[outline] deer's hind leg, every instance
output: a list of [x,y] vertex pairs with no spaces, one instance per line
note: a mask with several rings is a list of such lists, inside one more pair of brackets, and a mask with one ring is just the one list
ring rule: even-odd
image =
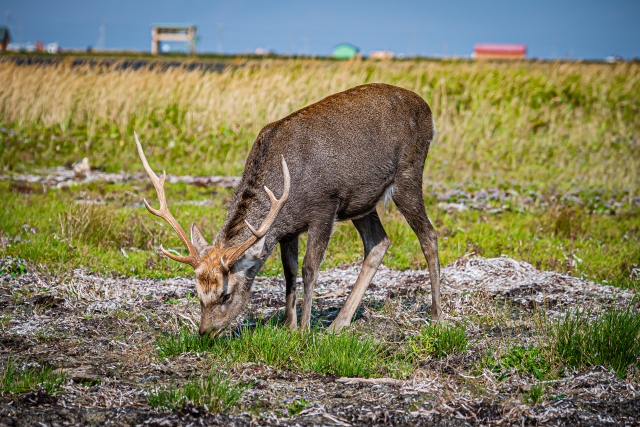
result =
[[286,286],[285,325],[291,329],[297,328],[296,297],[296,282],[298,266],[298,235],[288,240],[280,241],[281,257]]
[[376,211],[374,211],[361,218],[356,219],[352,221],[361,236],[364,246],[364,259],[362,267],[357,280],[338,315],[329,328],[329,330],[336,331],[344,327],[349,325],[363,297],[365,292],[374,276],[390,244],[389,240],[383,228]]
[[[396,205],[411,227],[418,238],[424,255],[428,264],[431,285],[432,299],[432,306],[431,308],[432,320],[436,321],[442,319],[442,313],[440,297],[440,265],[438,253],[437,237],[437,233],[428,218],[425,208],[422,193],[422,180],[401,179],[397,179],[394,185],[393,199]],[[398,173],[399,178],[404,175]]]

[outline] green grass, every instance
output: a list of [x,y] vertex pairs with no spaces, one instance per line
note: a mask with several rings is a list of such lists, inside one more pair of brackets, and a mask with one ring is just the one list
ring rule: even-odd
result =
[[[82,265],[94,271],[109,274],[141,275],[161,277],[193,274],[190,268],[157,255],[155,248],[162,244],[166,247],[182,250],[182,245],[169,225],[154,217],[138,205],[142,196],[154,201],[153,190],[129,185],[90,185],[50,191],[45,194],[23,194],[23,187],[17,190],[5,182],[0,182],[0,190],[8,196],[0,210],[0,224],[4,236],[12,239],[10,246],[0,246],[0,255],[18,255],[27,260],[42,263],[60,272]],[[185,217],[196,222],[204,229],[213,229],[212,223],[221,224],[225,213],[224,204],[231,193],[223,190],[219,192],[189,186],[167,185],[167,196],[174,200],[210,200],[212,205],[206,208],[188,205],[173,206],[174,213],[185,221]],[[85,200],[106,200],[106,204],[96,205],[76,203]]]
[[156,339],[155,343],[157,347],[156,352],[159,357],[164,358],[176,356],[187,353],[203,353],[209,351],[216,343],[215,339],[210,338],[209,336],[201,337],[196,333],[186,328],[182,328],[177,334],[165,334],[161,335]]
[[[640,367],[640,316],[637,309],[638,300],[634,299],[625,307],[606,307],[596,311],[589,311],[578,308],[570,310],[555,321],[551,322],[544,320],[541,324],[540,332],[548,345],[540,346],[527,346],[511,345],[504,351],[499,351],[484,356],[477,365],[476,374],[480,373],[485,368],[493,372],[500,382],[517,373],[542,381],[559,377],[563,367],[584,369],[592,366],[601,365],[614,370],[619,376],[624,378],[628,368],[634,365]],[[532,403],[538,402],[542,391],[532,387],[531,391],[533,395],[528,397]]]
[[290,416],[293,416],[298,414],[308,406],[311,402],[309,401],[305,398],[299,398],[301,399],[296,399],[291,402],[292,403],[287,403],[286,406],[288,412]]
[[560,320],[549,325],[549,332],[553,340],[553,350],[556,357],[566,365],[579,368],[597,365],[601,365],[614,369],[619,376],[624,377],[629,366],[633,365],[640,366],[640,318],[637,307],[638,301],[634,300],[626,308],[611,308],[593,312],[578,309],[567,312]]
[[[175,68],[163,74],[149,70],[118,72],[69,66],[33,67],[0,63],[0,74],[7,84],[0,87],[0,169],[9,173],[65,164],[88,156],[92,164],[113,172],[142,170],[131,135],[138,130],[153,168],[175,174],[239,175],[257,133],[265,124],[332,93],[366,82],[386,82],[413,90],[430,103],[439,129],[425,168],[425,204],[439,233],[442,264],[468,253],[489,257],[504,255],[531,262],[538,268],[563,272],[622,287],[640,287],[640,211],[637,198],[640,188],[640,117],[637,100],[640,96],[638,64],[512,63],[440,61],[348,62],[268,59],[259,61],[249,60],[241,68],[220,73],[191,72]],[[160,277],[192,274],[189,268],[156,255],[158,245],[183,250],[173,231],[139,206],[140,196],[156,200],[149,184],[92,184],[43,193],[43,187],[1,182],[0,230],[11,245],[0,245],[0,256],[18,257],[62,271],[83,266],[100,273]],[[172,211],[185,228],[194,220],[210,239],[222,224],[231,192],[168,184],[166,191]],[[416,237],[393,206],[381,215],[392,244],[383,262],[390,267],[402,269],[427,267]],[[337,225],[323,267],[337,266],[363,257],[360,240],[354,228],[349,223]],[[495,188],[518,195],[488,202],[503,212],[494,214],[472,210],[450,214],[437,207],[438,202],[470,202],[469,193]],[[282,272],[277,247],[262,273],[272,275]],[[100,198],[106,204],[97,206],[76,205],[76,198]],[[209,200],[212,206],[177,205],[181,202]],[[518,203],[520,197],[532,198],[529,204]],[[28,233],[25,223],[38,232]],[[301,259],[306,245],[302,238]]]
[[24,274],[28,271],[23,259],[18,258],[14,258],[8,257],[0,260],[0,276],[5,275],[9,275],[14,278]]
[[443,323],[435,323],[423,328],[417,336],[413,337],[410,341],[411,352],[418,356],[433,356],[437,358],[442,358],[452,354],[459,354],[465,352],[469,346],[469,340],[466,334],[466,330],[464,325],[458,325]]
[[269,323],[251,329],[245,328],[237,337],[201,338],[184,328],[177,334],[159,337],[156,342],[158,356],[169,357],[189,352],[199,353],[208,352],[214,360],[230,365],[250,362],[270,366],[275,368],[351,377],[374,377],[384,375],[402,375],[405,366],[397,359],[380,343],[366,337],[349,332],[344,332],[335,334],[315,331],[309,332],[292,331]]
[[[3,203],[0,207],[0,229],[8,244],[0,245],[0,256],[24,259],[27,264],[42,264],[56,273],[83,266],[98,273],[162,278],[193,275],[192,268],[158,255],[155,250],[159,245],[184,251],[181,242],[167,224],[147,212],[139,203],[142,197],[155,201],[154,190],[143,184],[97,184],[75,186],[68,190],[50,190],[46,193],[36,187],[27,187],[33,191],[0,181]],[[511,209],[495,214],[474,210],[448,213],[437,207],[438,200],[428,196],[425,200],[427,210],[440,235],[439,244],[441,261],[444,266],[465,253],[494,258],[503,255],[529,262],[541,269],[553,270],[623,287],[638,288],[640,277],[633,275],[634,269],[640,268],[640,254],[637,243],[640,239],[640,209],[623,209],[613,214],[592,212],[591,207],[567,201],[567,208],[549,207],[526,209],[514,201]],[[228,190],[198,188],[193,186],[167,184],[166,193],[173,212],[185,229],[195,220],[210,241],[226,216],[225,204],[232,193]],[[382,263],[397,269],[427,268],[417,239],[403,217],[392,206],[378,208],[392,244]],[[362,259],[362,243],[354,227],[348,222],[338,224],[330,242],[323,269]],[[277,246],[260,274],[270,275],[283,274]],[[85,205],[76,202],[89,199],[106,201],[101,205]],[[181,203],[207,199],[211,206],[198,206]],[[300,246],[300,266],[306,246],[306,238],[303,234]],[[461,191],[476,191],[471,187],[459,187]],[[590,199],[588,193],[580,199]]]
[[53,368],[48,366],[36,367],[21,367],[16,364],[13,357],[9,356],[3,369],[0,375],[0,391],[12,394],[17,394],[29,391],[43,390],[48,394],[55,394],[61,392],[61,387],[66,378],[64,374],[59,374],[55,373]]
[[152,388],[147,389],[148,397],[148,402],[152,407],[166,409],[174,409],[186,404],[190,404],[198,406],[205,406],[211,412],[215,413],[224,411],[233,407],[247,389],[251,387],[251,384],[236,384],[232,383],[226,374],[212,370],[202,378],[194,377],[181,386],[173,382],[166,387],[156,385]]
[[553,368],[552,364],[549,360],[549,350],[533,346],[526,347],[520,346],[511,346],[505,353],[498,355],[486,355],[481,362],[481,366],[489,369],[496,375],[499,381],[505,380],[515,373],[522,373],[540,380],[549,379],[553,374]]
[[544,384],[538,383],[531,386],[527,395],[527,399],[526,400],[534,406],[540,404],[544,399],[545,392]]

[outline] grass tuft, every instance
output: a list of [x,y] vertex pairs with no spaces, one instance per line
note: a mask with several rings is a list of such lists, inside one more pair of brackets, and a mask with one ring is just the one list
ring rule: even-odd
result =
[[547,378],[552,373],[552,368],[544,349],[532,346],[531,347],[511,346],[507,352],[497,357],[491,356],[485,356],[482,362],[482,366],[487,368],[493,372],[498,376],[498,380],[502,381],[517,372],[531,375],[540,380]]
[[54,372],[53,368],[48,366],[38,367],[25,367],[21,368],[17,366],[12,356],[7,359],[6,365],[0,375],[0,391],[7,392],[11,394],[17,394],[29,391],[43,390],[48,394],[55,394],[60,392],[62,384],[66,378],[64,374],[59,374]]
[[419,356],[424,356],[431,355],[440,358],[445,357],[451,354],[462,353],[468,349],[469,345],[469,341],[466,332],[466,328],[462,325],[457,325],[437,323],[429,325],[425,328],[415,337],[411,341],[411,348],[414,353]]
[[545,392],[544,386],[542,383],[538,383],[531,386],[528,393],[526,400],[534,406],[540,403],[544,400],[544,396]]
[[165,388],[160,388],[156,385],[153,389],[148,389],[148,402],[152,407],[174,409],[183,405],[188,404],[199,406],[205,406],[211,412],[219,412],[224,411],[232,407],[240,398],[245,391],[252,386],[249,384],[232,384],[227,375],[212,370],[208,375],[202,378],[194,377],[181,387],[177,386],[174,382]]
[[311,402],[307,400],[307,399],[303,397],[303,398],[293,400],[291,403],[287,403],[286,406],[288,412],[290,416],[293,416],[298,414],[308,406]]
[[357,376],[364,377],[376,376],[379,372],[379,367],[386,364],[384,350],[381,344],[369,338],[358,337],[354,333],[344,332],[345,333],[305,334],[301,335],[306,342],[306,360],[300,359],[303,369],[324,374],[332,374],[351,377]]
[[601,365],[613,368],[620,377],[624,377],[628,367],[633,365],[640,366],[640,316],[635,307],[638,301],[632,301],[627,307],[610,309],[595,313],[578,309],[568,312],[559,320],[553,324],[549,325],[550,333],[553,338],[553,347],[555,355],[565,364],[569,366],[578,367]]
[[237,337],[201,338],[185,329],[181,330],[178,334],[160,337],[156,342],[158,356],[169,357],[189,352],[201,353],[207,351],[222,362],[231,364],[248,362],[267,365],[277,368],[344,376],[375,377],[385,372],[398,371],[397,361],[392,358],[381,344],[367,337],[362,337],[350,332],[335,333],[293,331],[270,324],[249,329],[245,328]]
[[164,334],[158,337],[155,342],[157,347],[156,350],[158,356],[162,358],[175,356],[187,353],[202,353],[208,351],[214,344],[214,340],[208,337],[202,337],[188,329],[182,327],[177,334]]

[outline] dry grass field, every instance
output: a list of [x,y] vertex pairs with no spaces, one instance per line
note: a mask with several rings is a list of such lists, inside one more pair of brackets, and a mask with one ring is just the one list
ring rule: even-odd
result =
[[[114,63],[74,65],[72,57],[49,65],[21,65],[0,56],[0,285],[0,425],[475,425],[632,425],[640,422],[640,200],[640,64],[634,63],[411,61],[338,61],[303,59],[229,59],[214,72],[176,67],[117,68]],[[414,234],[393,205],[377,207],[392,244],[348,332],[336,335],[324,332],[351,289],[362,258],[362,245],[352,224],[337,224],[316,289],[311,333],[290,332],[282,327],[284,288],[278,250],[274,251],[257,279],[252,299],[243,316],[220,338],[198,338],[199,306],[190,269],[158,254],[158,245],[182,251],[181,243],[168,227],[145,211],[140,199],[156,200],[154,191],[142,174],[132,135],[139,133],[153,169],[171,174],[166,197],[183,227],[195,220],[209,238],[218,230],[257,132],[266,124],[333,93],[368,82],[388,82],[415,91],[431,105],[438,131],[425,166],[423,193],[428,213],[440,235],[445,323],[430,325],[427,267]],[[72,169],[86,156],[91,170]]]
[[156,160],[171,167],[172,173],[193,174],[238,175],[255,136],[264,125],[326,96],[364,83],[381,82],[400,86],[420,94],[432,107],[439,132],[426,169],[426,180],[450,182],[474,181],[479,182],[540,182],[568,189],[577,184],[629,190],[637,196],[640,155],[638,138],[640,82],[640,67],[637,63],[619,64],[431,62],[338,62],[318,60],[275,60],[248,61],[217,74],[174,68],[164,72],[145,70],[111,72],[98,66],[73,67],[63,64],[50,67],[29,67],[4,63],[0,69],[0,112],[4,126],[22,136],[18,139],[5,138],[1,166],[6,170],[30,164],[56,166],[88,154],[95,165],[103,165],[112,171],[140,169],[134,151],[129,149],[133,130],[139,131]]

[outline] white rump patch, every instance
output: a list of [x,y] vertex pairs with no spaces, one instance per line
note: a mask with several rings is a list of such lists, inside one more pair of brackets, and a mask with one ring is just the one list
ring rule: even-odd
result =
[[392,198],[394,190],[394,185],[392,184],[385,189],[383,196],[383,202],[386,208],[389,204]]

